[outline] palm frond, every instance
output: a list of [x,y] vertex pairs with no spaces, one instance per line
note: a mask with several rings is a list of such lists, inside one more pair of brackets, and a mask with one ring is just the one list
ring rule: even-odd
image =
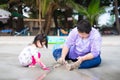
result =
[[0,7],[2,9],[7,9],[8,7],[8,5],[6,4],[1,4]]
[[69,3],[72,3],[68,5],[72,7],[76,10],[76,12],[77,10],[79,14],[88,15],[87,9],[84,7],[78,4],[77,4],[71,0],[70,1]]
[[99,11],[100,1],[101,0],[92,0],[89,5],[88,8],[88,12],[90,15],[95,14]]
[[46,13],[48,8],[51,1],[52,0],[41,0],[40,4],[41,6],[42,17],[44,17]]

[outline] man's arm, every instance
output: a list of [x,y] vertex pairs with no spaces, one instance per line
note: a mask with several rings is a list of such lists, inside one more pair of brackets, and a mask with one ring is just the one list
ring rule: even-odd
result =
[[66,56],[69,50],[70,49],[66,46],[63,47],[61,58],[62,57],[64,60]]
[[64,46],[62,50],[61,57],[56,61],[61,64],[66,64],[65,58],[69,50],[70,49],[66,46]]
[[94,58],[94,55],[91,53],[89,53],[83,56],[80,56],[76,59],[78,59],[78,61],[82,62],[86,60],[89,60]]

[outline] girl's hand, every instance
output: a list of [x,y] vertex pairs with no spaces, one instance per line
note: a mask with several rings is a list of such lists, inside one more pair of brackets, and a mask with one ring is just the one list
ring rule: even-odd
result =
[[43,70],[50,70],[50,68],[46,67],[42,67]]

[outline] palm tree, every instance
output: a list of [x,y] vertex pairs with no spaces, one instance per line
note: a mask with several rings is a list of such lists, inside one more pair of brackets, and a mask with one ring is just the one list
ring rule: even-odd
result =
[[118,16],[119,14],[117,7],[118,9],[118,0],[114,0],[115,7],[115,11],[116,23],[116,27],[118,31],[119,35],[120,33],[120,24]]
[[[45,22],[43,26],[40,26],[41,28],[39,32],[39,33],[43,33],[48,34],[52,21],[52,16],[53,12],[52,14],[55,4],[54,0],[40,0],[39,5],[39,19],[40,21],[42,17],[43,18],[45,19]],[[41,21],[38,22],[41,24]]]
[[53,14],[55,10],[60,9],[67,9],[67,7],[68,9],[67,4],[71,4],[69,2],[69,0],[41,0],[41,4],[42,6],[41,7],[42,17],[46,18],[45,19],[45,23],[43,27],[43,30],[42,30],[45,34],[49,34],[50,28],[52,21],[52,19],[54,15]]
[[46,34],[50,33],[49,32],[52,21],[53,15],[54,10],[57,8],[57,4],[53,2],[53,4],[52,2],[49,6],[49,8],[45,17],[45,23],[43,29],[45,33]]
[[96,18],[99,14],[104,12],[104,7],[101,7],[100,9],[100,0],[92,0],[88,6],[88,8],[87,8],[75,3],[71,0],[70,0],[71,4],[71,7],[72,5],[77,12],[78,10],[78,13],[84,15],[87,19],[87,21],[88,19],[91,24],[92,27]]

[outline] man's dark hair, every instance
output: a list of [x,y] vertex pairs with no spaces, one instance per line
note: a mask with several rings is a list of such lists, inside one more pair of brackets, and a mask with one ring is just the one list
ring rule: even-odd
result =
[[48,46],[48,39],[46,35],[44,34],[40,34],[36,35],[36,37],[34,39],[33,44],[37,45],[36,46],[36,48],[37,46],[38,48],[37,43],[38,40],[41,44],[42,46],[42,42],[45,42],[46,49]]
[[90,25],[89,21],[85,20],[82,20],[78,22],[76,26],[77,26],[77,27],[78,32],[84,33],[84,32],[88,34],[90,33],[91,29],[91,23]]

